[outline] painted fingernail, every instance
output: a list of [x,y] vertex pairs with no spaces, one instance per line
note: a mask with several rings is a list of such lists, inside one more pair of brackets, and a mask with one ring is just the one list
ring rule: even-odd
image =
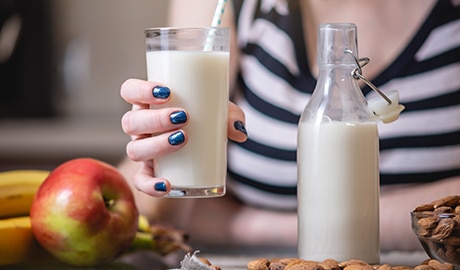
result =
[[174,133],[169,136],[168,140],[171,145],[177,145],[181,144],[185,141],[185,137],[183,132],[181,131],[179,131]]
[[243,133],[247,136],[247,131],[245,127],[243,122],[239,121],[235,121],[234,124],[234,128],[239,131]]
[[154,189],[157,191],[161,192],[165,192],[167,191],[167,187],[165,182],[156,182],[154,185]]
[[170,119],[171,123],[176,124],[181,124],[186,122],[187,120],[187,116],[185,112],[183,111],[176,111],[170,114]]
[[170,95],[170,89],[168,87],[160,86],[155,86],[152,91],[153,96],[156,98],[163,99],[167,99]]

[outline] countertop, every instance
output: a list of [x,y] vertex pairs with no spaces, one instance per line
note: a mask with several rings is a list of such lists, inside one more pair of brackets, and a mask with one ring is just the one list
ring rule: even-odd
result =
[[[18,269],[25,270],[82,270],[86,269],[97,270],[157,270],[180,269],[180,263],[186,254],[180,252],[171,254],[165,257],[161,257],[151,252],[140,251],[135,253],[122,256],[114,262],[104,265],[96,267],[75,267],[56,262],[47,262],[39,264],[34,263],[17,265],[0,266],[1,270],[14,270]],[[297,257],[295,251],[290,249],[254,248],[224,249],[221,248],[212,250],[202,251],[196,256],[208,259],[213,264],[219,266],[224,270],[247,270],[247,263],[258,258],[288,258]],[[416,266],[428,258],[426,254],[422,251],[407,252],[399,251],[385,252],[381,254],[381,264],[385,263],[394,266]]]
[[[250,248],[252,249],[243,248],[237,249],[234,248],[230,249],[202,250],[197,256],[205,258],[215,265],[219,266],[224,270],[246,270],[247,263],[255,259],[260,258],[297,257],[295,249],[280,249]],[[179,263],[183,258],[184,254],[173,254],[165,258],[161,258],[153,254],[141,252],[124,256],[119,261],[132,265],[137,269],[166,269],[180,267]],[[396,265],[415,266],[419,264],[428,258],[425,252],[420,250],[411,252],[403,251],[381,252],[381,264],[385,263],[396,266]]]

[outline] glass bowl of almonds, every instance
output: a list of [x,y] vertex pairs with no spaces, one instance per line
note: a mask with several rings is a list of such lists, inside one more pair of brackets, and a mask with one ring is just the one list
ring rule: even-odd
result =
[[412,228],[427,254],[432,258],[446,263],[450,263],[454,265],[456,269],[460,269],[460,196],[452,195],[440,199],[427,204],[420,205],[411,212]]

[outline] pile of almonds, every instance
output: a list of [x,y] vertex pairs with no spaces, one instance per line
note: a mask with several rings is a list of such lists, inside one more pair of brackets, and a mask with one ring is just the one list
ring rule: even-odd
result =
[[460,196],[452,195],[440,199],[427,204],[420,205],[413,210],[413,214],[416,218],[412,225],[427,252],[431,255],[436,258],[456,264],[460,264]]
[[431,259],[425,261],[416,267],[402,266],[392,266],[388,264],[376,265],[370,265],[364,261],[355,259],[343,262],[338,262],[332,259],[327,259],[321,262],[307,260],[303,260],[298,258],[279,258],[271,259],[261,258],[252,261],[247,264],[247,269],[250,270],[454,270],[454,266],[449,263],[442,263],[437,260]]

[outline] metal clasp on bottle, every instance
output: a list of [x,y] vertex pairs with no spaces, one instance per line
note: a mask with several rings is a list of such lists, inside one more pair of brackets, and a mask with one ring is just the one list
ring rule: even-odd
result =
[[376,118],[386,123],[392,122],[399,118],[400,113],[404,110],[404,106],[399,103],[399,92],[395,90],[389,93],[390,97],[385,94],[377,87],[362,75],[362,68],[370,62],[370,59],[366,57],[364,58],[357,58],[350,49],[345,49],[344,52],[351,54],[355,62],[357,67],[350,73],[352,77],[357,80],[361,79],[375,92],[386,101],[387,104],[382,104],[383,101],[375,98],[368,100],[368,107],[373,111]]
[[392,102],[390,98],[385,95],[382,91],[371,82],[362,75],[362,68],[367,65],[370,61],[371,60],[367,57],[361,58],[357,58],[353,53],[353,51],[349,49],[345,49],[344,52],[347,53],[351,54],[357,66],[357,68],[353,70],[351,74],[354,79],[358,80],[360,79],[364,81],[369,87],[383,98],[391,106]]

